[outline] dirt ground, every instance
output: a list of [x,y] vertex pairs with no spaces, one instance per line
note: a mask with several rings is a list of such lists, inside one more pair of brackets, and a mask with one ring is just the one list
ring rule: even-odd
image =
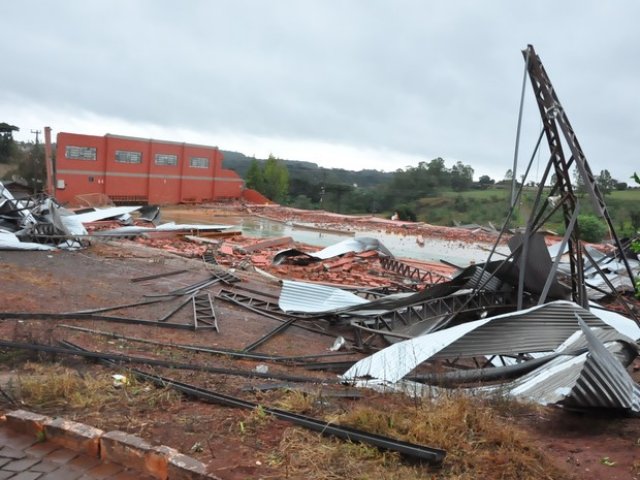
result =
[[[9,393],[23,375],[42,375],[62,384],[65,368],[96,382],[94,390],[83,391],[84,400],[66,396],[64,401],[43,401],[14,405],[0,396],[0,411],[20,407],[52,415],[60,415],[105,429],[118,429],[133,433],[155,443],[169,445],[208,463],[211,471],[223,479],[272,478],[308,478],[291,473],[282,458],[282,441],[301,429],[279,420],[265,418],[258,412],[204,403],[134,382],[118,389],[112,385],[111,373],[121,373],[132,379],[130,368],[138,368],[264,405],[292,408],[304,400],[278,387],[285,383],[312,393],[311,399],[325,398],[332,409],[347,411],[366,402],[383,407],[387,401],[382,394],[361,390],[355,396],[351,388],[336,384],[336,372],[305,369],[296,365],[182,351],[166,346],[135,342],[96,334],[100,331],[159,342],[241,350],[282,324],[233,304],[214,301],[220,331],[179,329],[91,320],[0,320],[0,338],[10,341],[54,345],[63,339],[88,349],[249,372],[268,368],[268,372],[308,377],[309,382],[297,382],[139,365],[122,365],[114,369],[81,358],[0,349],[0,386]],[[210,267],[200,260],[189,260],[139,244],[125,243],[99,244],[78,252],[0,252],[1,312],[60,313],[135,303],[187,286],[210,276]],[[532,408],[508,414],[509,420],[524,432],[533,449],[539,450],[570,478],[591,479],[640,479],[640,420],[597,413],[575,413],[556,408]],[[338,330],[324,320],[305,323],[315,331],[293,326],[259,346],[257,352],[281,356],[326,355],[338,334],[350,337],[350,330]],[[177,304],[169,301],[121,309],[109,314],[151,320],[161,318]],[[235,271],[244,286],[271,300],[279,291],[278,284],[254,273]],[[194,317],[189,305],[170,318],[171,323],[189,325]],[[363,354],[350,352],[317,360],[332,362],[357,360]],[[135,278],[180,270],[185,272],[152,280],[132,282]],[[441,478],[431,469],[414,478]],[[640,379],[640,362],[630,368],[636,380]],[[77,326],[94,330],[93,334],[71,329],[61,325]],[[311,413],[317,416],[326,407],[314,405]],[[39,365],[54,363],[53,370],[39,369]],[[215,293],[224,286],[214,285],[208,291]],[[269,384],[274,390],[254,389]]]

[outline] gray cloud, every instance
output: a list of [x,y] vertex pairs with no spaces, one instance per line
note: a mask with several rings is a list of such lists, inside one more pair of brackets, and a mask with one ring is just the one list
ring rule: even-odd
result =
[[[640,79],[640,38],[636,26],[640,5],[633,1],[458,1],[454,2],[358,0],[188,1],[149,0],[98,2],[70,0],[56,2],[24,0],[0,5],[0,54],[5,67],[0,78],[0,120],[10,122],[17,104],[36,104],[52,111],[79,112],[144,124],[215,134],[221,132],[339,144],[429,158],[441,156],[471,164],[477,172],[500,176],[511,165],[523,64],[520,50],[532,42],[541,56],[595,172],[607,167],[617,179],[626,180],[633,168],[640,169],[634,142],[640,130],[640,97],[634,93]],[[529,97],[525,114],[523,158],[527,157],[540,125],[535,106]],[[388,170],[405,166],[389,163]],[[19,125],[26,130],[35,126]]]

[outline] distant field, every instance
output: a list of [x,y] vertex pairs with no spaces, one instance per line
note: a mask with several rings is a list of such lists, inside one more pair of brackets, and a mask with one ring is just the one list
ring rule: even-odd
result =
[[[464,192],[443,192],[438,196],[422,198],[416,202],[416,213],[418,220],[440,225],[469,224],[486,224],[490,222],[497,226],[502,226],[507,214],[511,193],[509,188],[492,188],[484,190],[475,190]],[[628,235],[633,233],[632,217],[640,215],[640,188],[622,191],[614,191],[605,196],[605,201],[614,225],[619,234]],[[526,188],[519,203],[519,211],[511,223],[522,225],[528,216],[537,192],[536,188]],[[578,196],[582,213],[589,214],[594,212],[591,202],[587,196]],[[562,216],[558,213],[547,226],[554,230],[562,229]]]
[[442,196],[446,198],[454,198],[458,196],[468,199],[491,200],[495,200],[494,196],[500,199],[505,199],[510,198],[511,191],[509,189],[505,189],[491,188],[492,189],[480,190],[472,190],[464,192],[457,192],[451,191],[442,193]]
[[640,202],[640,188],[631,189],[622,191],[614,191],[605,197],[607,201],[608,200],[616,200],[631,201]]

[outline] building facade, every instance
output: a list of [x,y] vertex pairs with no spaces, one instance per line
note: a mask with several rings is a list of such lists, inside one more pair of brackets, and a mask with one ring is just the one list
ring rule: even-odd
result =
[[243,198],[244,182],[235,172],[222,168],[223,157],[217,147],[114,135],[96,136],[60,132],[57,136],[54,194],[61,203],[74,203],[75,196],[86,194],[107,194],[115,203],[136,203],[161,204],[195,203]]

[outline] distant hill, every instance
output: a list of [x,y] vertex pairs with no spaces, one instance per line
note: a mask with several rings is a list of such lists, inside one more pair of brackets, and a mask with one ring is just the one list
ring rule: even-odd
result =
[[[363,188],[379,186],[387,183],[393,178],[393,173],[374,170],[365,170],[355,171],[343,169],[321,167],[314,163],[306,161],[288,160],[282,160],[288,170],[290,180],[307,182],[312,185],[325,184],[340,184],[351,185],[356,184]],[[224,167],[234,171],[244,178],[253,159],[239,152],[220,150],[224,157],[223,163]],[[256,159],[260,162],[266,161],[263,159]]]

